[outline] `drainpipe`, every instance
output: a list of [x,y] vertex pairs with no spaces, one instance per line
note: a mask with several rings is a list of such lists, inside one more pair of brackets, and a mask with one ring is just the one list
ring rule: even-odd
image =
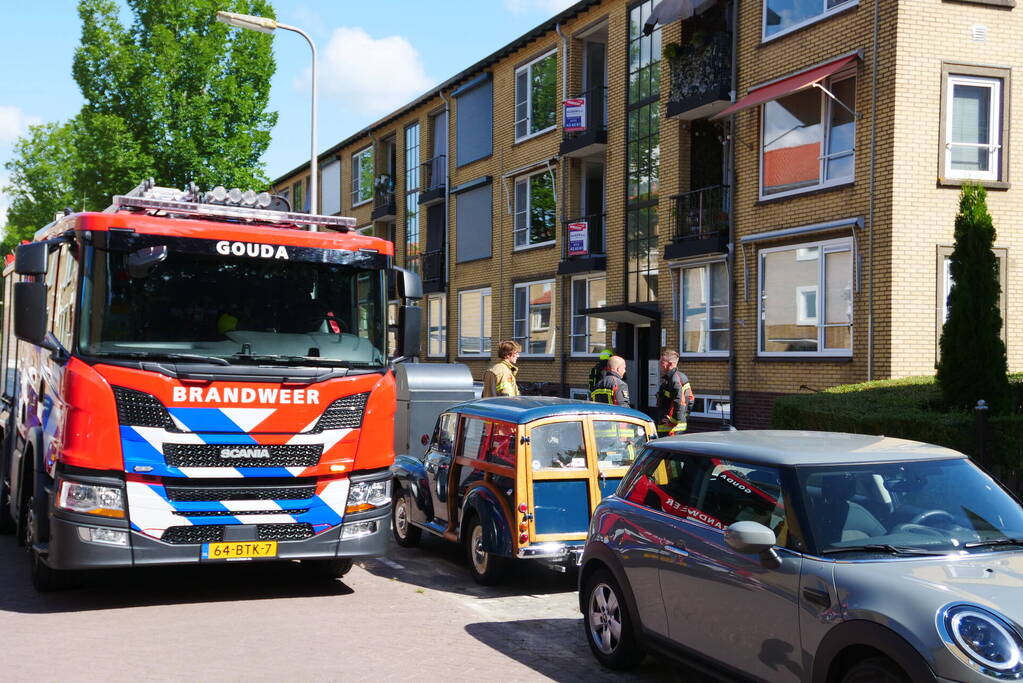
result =
[[874,329],[873,294],[875,197],[877,142],[877,103],[879,24],[880,0],[874,0],[874,10],[872,40],[871,129],[871,148],[869,189],[868,268],[868,301],[867,324],[867,381],[872,381],[874,377],[873,339]]
[[[736,396],[737,386],[737,378],[735,336],[736,317],[735,310],[736,291],[734,274],[735,270],[735,248],[736,236],[735,203],[736,187],[735,164],[735,133],[736,117],[734,113],[729,117],[728,128],[726,163],[727,165],[726,180],[729,186],[728,194],[729,200],[729,234],[728,253],[730,306],[729,311],[730,320],[728,337],[729,337],[728,372],[730,407],[729,423],[734,427],[737,404]],[[734,101],[734,94],[737,90],[738,62],[738,0],[731,0],[732,49],[731,60],[731,75]]]
[[[563,276],[562,281],[560,301],[561,313],[560,317],[562,331],[560,343],[561,350],[559,382],[562,396],[566,398],[569,394],[566,387],[567,377],[568,352],[570,341],[569,336],[565,331],[571,332],[571,321],[569,308],[571,299],[570,292],[565,291],[571,287],[571,276]],[[563,102],[568,99],[569,59],[569,50],[568,37],[561,31],[560,22],[555,25],[556,34],[562,39],[562,84]],[[559,160],[562,187],[561,218],[562,227],[564,226],[567,214],[565,206],[568,196],[568,169],[570,162]],[[566,237],[563,231],[560,231],[563,243]],[[568,282],[568,288],[564,284]],[[565,253],[563,244],[563,254]]]
[[[449,101],[442,91],[438,90],[438,94],[444,103],[448,128],[447,135],[445,193],[445,239],[444,250],[445,292],[446,296],[445,305],[445,322],[446,330],[449,329],[451,303],[449,293],[451,279],[450,274],[451,270],[450,261],[450,247],[451,237],[449,233],[450,224],[451,168],[452,156],[451,115],[451,110]],[[450,362],[447,340],[447,335],[445,335],[445,362]]]

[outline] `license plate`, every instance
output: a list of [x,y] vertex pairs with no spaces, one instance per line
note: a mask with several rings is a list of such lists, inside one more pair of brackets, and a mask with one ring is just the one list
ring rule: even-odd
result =
[[277,557],[277,541],[265,541],[261,542],[206,543],[202,545],[201,554],[201,560],[220,560],[273,557]]

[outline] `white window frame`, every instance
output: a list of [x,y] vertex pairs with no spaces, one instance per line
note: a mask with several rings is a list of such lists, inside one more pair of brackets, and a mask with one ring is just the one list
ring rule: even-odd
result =
[[352,208],[360,206],[373,201],[373,188],[371,184],[369,188],[369,197],[365,199],[358,198],[363,189],[359,183],[362,158],[368,155],[372,162],[373,156],[373,146],[371,145],[352,154],[351,190],[352,202]]
[[[693,411],[689,413],[689,417],[694,417],[710,419],[730,419],[731,415],[731,411],[730,406],[731,402],[728,396],[724,395],[694,394],[695,399]],[[709,412],[705,409],[710,401],[723,401],[729,403],[729,411]],[[696,407],[702,401],[703,410],[697,410]]]
[[[679,326],[679,357],[697,358],[718,357],[727,358],[729,354],[729,349],[700,352],[684,352],[680,349],[685,348],[682,342],[685,333],[684,286],[684,270],[692,268],[705,268],[704,275],[704,286],[708,299],[705,331],[709,342],[711,330],[710,325],[711,320],[710,287],[710,266],[719,263],[725,263],[726,278],[731,278],[726,259],[712,259],[686,263],[678,266],[678,313],[677,317]],[[729,298],[727,303],[729,322],[731,317],[731,287],[729,282],[728,290]]]
[[[945,147],[944,158],[945,163],[944,174],[945,179],[964,180],[981,180],[996,181],[1000,179],[1003,131],[1001,118],[1002,110],[1002,96],[1003,80],[996,78],[955,74],[951,73],[947,75],[945,110],[945,126],[943,143]],[[956,84],[990,89],[989,115],[988,128],[991,133],[991,142],[984,144],[953,143],[951,140],[954,121],[954,94]],[[952,151],[953,145],[963,147],[988,148],[989,170],[976,172],[952,169]]]
[[[427,330],[427,338],[426,353],[427,357],[437,357],[442,358],[446,356],[447,348],[447,298],[446,294],[440,293],[438,294],[430,294],[426,296]],[[440,302],[440,311],[439,332],[441,353],[434,353],[432,349],[432,332],[435,322],[433,318],[431,305],[435,300]]]
[[[806,357],[852,357],[855,344],[855,297],[856,255],[855,246],[852,236],[803,244],[761,249],[758,253],[757,268],[757,357],[797,358]],[[827,299],[825,266],[826,254],[846,251],[850,252],[850,281],[852,285],[852,297],[850,315],[850,332],[849,349],[825,348],[825,329],[830,326],[840,326],[845,324],[817,323],[817,351],[766,351],[762,350],[763,338],[764,308],[764,270],[765,256],[771,253],[813,247],[819,247],[817,285],[817,320],[827,320],[824,308]]]
[[[767,103],[760,105],[759,158],[759,173],[758,196],[759,200],[766,201],[808,193],[831,187],[847,185],[856,182],[855,167],[857,152],[856,137],[859,133],[858,120],[854,118],[855,131],[852,151],[830,154],[826,151],[831,131],[831,121],[832,107],[843,107],[821,89],[817,89],[821,104],[821,126],[822,132],[818,162],[818,183],[781,192],[764,193],[764,147]],[[851,154],[853,160],[851,176],[826,180],[826,168],[829,160]],[[833,84],[851,78],[855,80],[857,78],[855,69],[846,69],[826,79],[822,87],[833,93]]]
[[762,29],[762,43],[769,42],[835,15],[848,10],[859,5],[859,0],[849,0],[845,2],[839,2],[833,7],[827,8],[827,0],[822,0],[823,11],[819,14],[810,17],[777,32],[771,35],[767,35],[767,19],[768,1],[764,0],[762,4],[762,21],[761,25]]
[[[513,187],[512,203],[513,207],[512,220],[512,237],[513,251],[523,251],[555,244],[557,237],[557,205],[556,176],[547,168],[516,178]],[[550,174],[555,201],[554,224],[552,228],[553,239],[547,241],[521,245],[516,244],[516,237],[517,233],[524,231],[528,242],[530,227],[529,221],[532,205],[531,178],[545,174]],[[526,206],[520,210],[518,203],[518,188],[521,183],[526,185]],[[520,229],[516,227],[517,219],[520,214],[524,214],[526,222],[524,228]]]
[[[557,128],[558,111],[556,106],[554,114],[554,124],[548,127],[532,133],[528,132],[532,126],[532,81],[531,77],[532,67],[539,62],[555,54],[555,73],[557,73],[556,62],[557,47],[515,69],[515,92],[514,107],[518,107],[520,103],[520,94],[518,84],[519,74],[525,71],[527,75],[526,80],[527,86],[525,96],[525,119],[517,119],[517,113],[514,114],[513,129],[515,136],[515,142],[520,142],[541,135]],[[517,131],[519,123],[525,121],[526,135],[518,136]],[[555,103],[557,103],[557,82],[555,82]]]
[[[606,300],[606,275],[602,274],[600,275],[585,275],[573,277],[570,282],[570,301],[569,342],[570,356],[578,358],[597,358],[601,353],[583,353],[574,351],[574,340],[578,337],[583,336],[586,340],[586,345],[589,346],[591,341],[590,338],[588,321],[586,327],[587,331],[585,335],[577,335],[573,333],[575,320],[576,318],[581,317],[587,320],[593,316],[584,315],[580,316],[576,315],[575,283],[579,281],[586,281],[586,294],[587,304],[589,299],[590,283],[597,280],[603,280],[605,283],[605,302]],[[606,321],[605,323],[605,340],[606,338]]]
[[[552,352],[548,354],[535,354],[528,351],[531,338],[530,334],[532,330],[531,325],[533,313],[532,308],[528,300],[528,294],[530,286],[549,284],[551,293],[550,318],[548,327],[543,329],[555,329],[556,301],[557,289],[555,279],[544,279],[535,281],[516,283],[513,289],[513,313],[512,328],[513,334],[512,339],[516,340],[522,347],[520,357],[553,358],[555,354],[557,341],[552,332]],[[526,289],[526,310],[522,312],[515,310],[518,299],[517,293],[522,289]],[[514,336],[515,325],[521,322],[524,326],[524,336],[518,337]]]
[[[490,335],[485,335],[483,327],[483,317],[482,313],[484,309],[483,302],[484,297],[492,297],[492,291],[490,287],[458,291],[458,356],[468,358],[489,358],[491,355],[491,351],[482,351],[479,353],[465,353],[462,344],[462,339],[466,336],[462,327],[463,321],[462,317],[463,301],[463,297],[469,295],[476,295],[480,297],[481,324],[478,337],[482,339],[488,336],[492,338],[493,328],[493,300],[491,299],[491,326]],[[493,349],[493,344],[491,341],[491,346]],[[481,342],[481,349],[483,345]]]
[[[800,325],[817,325],[818,319],[818,307],[819,298],[817,285],[796,286],[796,322]],[[814,298],[814,308],[812,316],[807,314],[806,298],[811,292]]]

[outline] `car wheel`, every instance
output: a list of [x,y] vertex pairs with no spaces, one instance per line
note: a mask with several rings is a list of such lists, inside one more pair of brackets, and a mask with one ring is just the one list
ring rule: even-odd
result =
[[583,590],[586,597],[583,626],[590,649],[600,664],[610,669],[623,670],[634,668],[645,656],[637,642],[633,625],[623,599],[622,590],[610,572],[600,568],[588,577]]
[[404,547],[414,547],[419,544],[422,532],[420,528],[414,526],[410,521],[411,505],[408,495],[401,491],[398,491],[393,502],[392,511],[392,532],[397,545]]
[[353,565],[353,560],[349,558],[339,559],[313,560],[302,560],[301,565],[306,572],[314,578],[324,580],[333,580],[342,578],[350,571]]
[[24,512],[26,516],[25,521],[24,543],[30,555],[31,566],[30,575],[33,586],[38,592],[50,592],[65,589],[71,585],[70,572],[55,569],[46,564],[45,560],[35,547],[38,538],[37,513],[35,506],[35,497],[33,496],[28,499]]
[[898,666],[888,658],[882,656],[865,659],[853,665],[842,677],[842,683],[909,683],[909,680]]
[[476,582],[482,585],[494,585],[499,583],[503,577],[507,564],[507,558],[495,555],[483,549],[484,532],[482,524],[478,517],[473,517],[469,522],[465,545],[471,575]]

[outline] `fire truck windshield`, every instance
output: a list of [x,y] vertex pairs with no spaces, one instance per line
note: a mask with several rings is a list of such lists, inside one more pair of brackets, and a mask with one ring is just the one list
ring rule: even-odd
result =
[[309,260],[239,257],[172,251],[144,273],[129,267],[129,252],[86,247],[79,345],[85,355],[164,359],[221,364],[272,363],[374,367],[386,364],[387,343],[384,269],[367,267],[370,262],[328,263],[311,256]]

